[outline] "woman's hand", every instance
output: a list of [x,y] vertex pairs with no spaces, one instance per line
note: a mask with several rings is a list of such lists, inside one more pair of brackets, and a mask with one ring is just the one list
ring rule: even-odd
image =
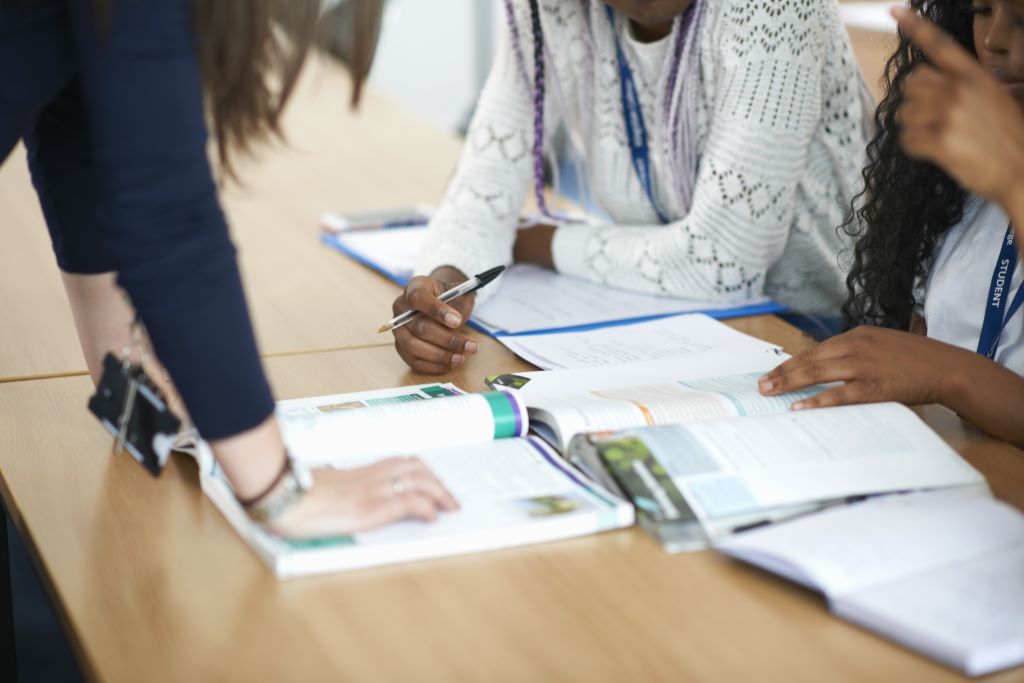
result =
[[277,535],[288,538],[306,538],[340,536],[371,529],[403,519],[417,519],[429,522],[436,520],[440,512],[451,512],[459,509],[458,503],[440,481],[417,457],[386,459],[365,467],[353,469],[336,469],[324,468],[313,470],[314,486],[300,502],[267,527]]
[[916,334],[877,327],[863,326],[819,344],[786,361],[760,379],[759,386],[762,395],[773,396],[819,384],[843,382],[841,386],[829,389],[814,397],[797,402],[792,407],[797,410],[860,403],[895,401],[908,405],[945,403],[958,375],[955,371],[964,366],[970,367],[980,358],[977,354]]
[[936,26],[909,10],[896,8],[893,12],[906,36],[926,53],[934,65],[920,65],[908,76],[904,91],[904,100],[897,115],[901,128],[900,143],[909,156],[930,161],[942,167],[964,187],[999,204],[1012,214],[1012,207],[1024,199],[1024,112],[1005,87],[982,67],[976,59]]
[[403,360],[415,371],[424,374],[444,374],[463,364],[467,356],[476,353],[478,347],[477,342],[458,331],[470,316],[475,302],[475,294],[465,295],[445,304],[437,298],[443,292],[468,279],[466,275],[454,268],[445,266],[437,269],[429,277],[419,276],[411,279],[402,294],[393,302],[393,312],[396,316],[410,309],[421,311],[424,315],[394,331],[396,349]]

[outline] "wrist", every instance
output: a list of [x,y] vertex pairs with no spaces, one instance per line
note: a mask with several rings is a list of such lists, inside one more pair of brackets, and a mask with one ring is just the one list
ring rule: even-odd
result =
[[248,500],[266,490],[281,471],[286,460],[284,443],[275,416],[271,415],[254,428],[233,436],[212,442],[211,447],[237,497]]
[[272,528],[284,517],[301,503],[312,489],[313,485],[312,475],[307,468],[293,460],[285,452],[285,460],[280,472],[267,489],[250,499],[237,498],[248,516],[255,522]]
[[936,394],[932,401],[959,413],[961,405],[975,385],[970,379],[976,376],[978,362],[986,360],[974,352],[939,342],[935,342],[943,346],[947,352],[932,367],[941,368]]

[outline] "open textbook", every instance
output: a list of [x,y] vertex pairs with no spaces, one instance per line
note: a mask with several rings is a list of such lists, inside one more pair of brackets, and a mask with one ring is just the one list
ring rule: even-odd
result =
[[543,441],[525,436],[529,423],[524,407],[512,393],[465,394],[447,383],[279,402],[277,412],[290,453],[297,461],[316,466],[356,467],[390,455],[417,455],[459,500],[460,511],[442,514],[436,522],[402,521],[380,529],[339,537],[297,541],[280,539],[248,519],[205,443],[198,452],[202,488],[243,538],[280,578],[343,570],[543,542],[629,526],[634,522],[632,506],[582,477]]
[[570,460],[610,490],[620,491],[636,504],[639,523],[670,551],[700,549],[745,529],[872,495],[914,490],[941,489],[987,490],[986,480],[954,451],[909,408],[892,402],[697,421],[669,426],[626,429],[611,433],[580,435],[572,440],[568,453]]
[[786,356],[774,348],[745,351],[713,351],[660,361],[605,367],[505,375],[488,378],[489,384],[514,389],[527,407],[533,430],[564,453],[571,462],[609,490],[618,491],[633,501],[640,523],[671,551],[703,548],[716,539],[750,525],[783,518],[860,496],[914,489],[986,486],[983,479],[908,408],[894,404],[859,405],[792,413],[791,404],[826,389],[819,386],[780,396],[764,397],[758,390],[757,379]]
[[973,676],[1024,663],[1024,514],[983,494],[932,492],[885,497],[835,509],[736,535],[718,546],[723,552],[825,594],[835,614]]
[[[497,292],[475,310],[470,323],[482,331],[498,338],[510,335],[585,329],[595,326],[616,325],[683,313],[704,312],[716,317],[728,317],[781,311],[785,308],[761,297],[738,305],[648,295],[613,288],[530,265],[517,264],[510,267],[496,283]],[[422,226],[378,230],[328,231],[321,237],[324,242],[403,286],[412,275],[426,231]]]
[[606,432],[625,428],[682,423],[700,419],[786,412],[793,401],[817,392],[819,388],[777,397],[762,397],[757,388],[757,379],[787,357],[778,348],[761,343],[745,349],[697,351],[689,355],[661,360],[545,372],[529,372],[488,378],[489,384],[514,389],[526,405],[534,431],[564,452],[575,435],[591,432]]

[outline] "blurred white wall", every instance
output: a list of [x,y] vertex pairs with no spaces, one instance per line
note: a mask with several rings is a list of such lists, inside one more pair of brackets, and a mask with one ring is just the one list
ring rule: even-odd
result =
[[499,0],[387,0],[381,37],[370,79],[376,89],[445,130],[457,131],[464,126],[485,78],[492,58],[496,21],[504,16]]

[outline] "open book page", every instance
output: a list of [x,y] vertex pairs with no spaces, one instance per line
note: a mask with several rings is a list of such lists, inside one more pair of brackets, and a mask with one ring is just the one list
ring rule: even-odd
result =
[[1018,542],[1015,546],[918,575],[844,596],[833,602],[833,609],[836,614],[974,676],[1013,666],[1024,664],[1024,543]]
[[716,546],[725,553],[824,592],[836,614],[973,675],[1024,662],[1024,514],[990,497],[986,490],[965,490],[888,496],[830,510],[737,535]]
[[985,480],[919,419],[911,410],[898,404],[871,404],[732,419],[693,422],[687,425],[628,430],[598,443],[603,456],[627,477],[641,467],[663,473],[669,497],[682,496],[705,526],[713,526],[760,511],[869,494],[907,490],[982,485]]
[[[892,403],[831,408],[750,418],[744,421],[741,429],[729,421],[697,422],[686,427],[693,444],[692,455],[678,463],[683,486],[704,518],[724,517],[757,508],[766,508],[880,492],[982,484],[984,479],[908,408]],[[693,471],[692,464],[702,461],[714,463],[707,471]]]
[[937,567],[955,564],[1009,547],[1024,545],[1024,515],[1004,503],[992,499],[985,489],[959,491],[938,491],[888,496],[835,508],[816,514],[738,534],[722,542],[717,548],[728,554],[796,580],[798,574],[804,577],[800,582],[821,591],[832,599],[921,574]]
[[[282,423],[290,422],[297,426],[308,425],[316,422],[318,418],[334,413],[378,406],[403,404],[466,395],[463,390],[451,383],[432,383],[421,385],[415,385],[357,392],[283,400],[276,402],[276,413]],[[198,461],[201,472],[210,473],[219,468],[209,448],[200,449],[201,440],[195,428],[181,431],[176,440],[173,450],[191,455]]]
[[283,400],[276,402],[277,414],[287,417],[316,417],[321,415],[364,407],[407,403],[438,398],[463,395],[467,393],[452,383],[433,383],[429,384],[405,386],[366,391]]
[[787,412],[794,401],[819,393],[823,388],[816,387],[776,397],[764,397],[758,392],[757,379],[784,359],[772,349],[757,349],[744,352],[713,351],[684,358],[614,367],[524,374],[526,382],[519,391],[530,412],[536,430],[540,424],[550,429],[563,449],[575,434],[598,431],[611,431],[635,427],[686,423],[690,421]]
[[606,366],[657,360],[721,350],[773,352],[777,347],[754,337],[741,333],[704,314],[688,314],[661,318],[637,323],[579,331],[546,334],[498,337],[500,341],[517,355],[545,370]]
[[510,392],[493,392],[482,394],[458,395],[453,387],[441,385],[406,388],[375,396],[345,395],[279,403],[278,415],[286,445],[294,458],[308,464],[332,463],[351,457],[392,455],[421,449],[472,443],[525,435],[528,429],[528,414],[519,399]]
[[[249,521],[231,494],[227,483],[220,475],[204,477],[203,487],[229,520],[280,577],[334,571],[537,543],[629,526],[633,523],[633,507],[583,478],[540,440],[519,438],[409,452],[420,457],[460,502],[459,511],[442,514],[436,522],[402,521],[380,529],[349,536],[290,542],[276,537]],[[361,458],[336,463],[346,468],[373,460]]]
[[459,501],[460,512],[442,516],[438,523],[428,525],[410,521],[355,535],[355,539],[362,543],[394,543],[420,539],[446,537],[483,528],[492,529],[519,524],[534,519],[554,518],[579,511],[600,512],[616,516],[620,501],[577,475],[543,442],[533,439],[511,439],[488,444],[484,447],[460,446],[418,454]]

